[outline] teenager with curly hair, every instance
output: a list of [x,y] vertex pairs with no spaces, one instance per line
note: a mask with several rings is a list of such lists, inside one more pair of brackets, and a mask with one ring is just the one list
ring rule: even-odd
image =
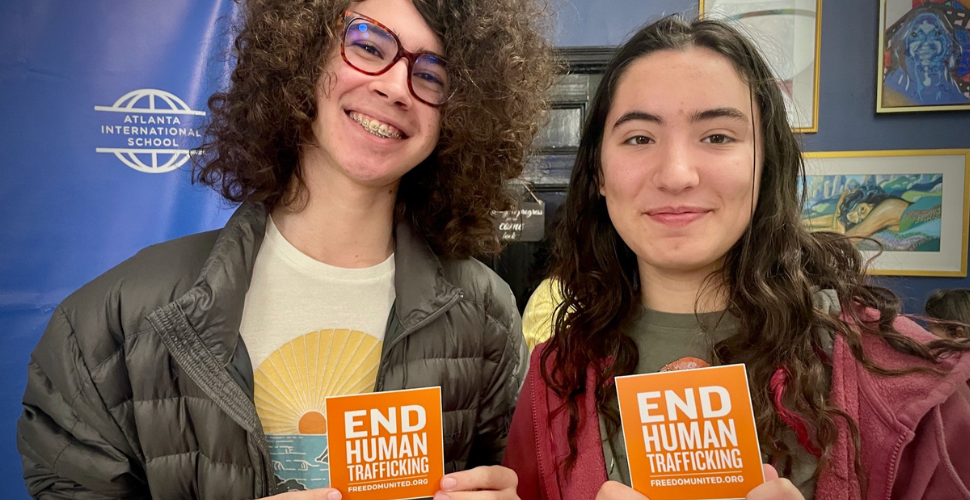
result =
[[513,205],[504,182],[519,176],[554,74],[554,60],[539,25],[544,10],[537,2],[505,0],[248,0],[235,46],[237,59],[229,89],[210,98],[211,118],[196,177],[240,205],[223,229],[151,246],[74,293],[59,306],[31,359],[18,436],[28,490],[36,498],[280,498],[340,498],[339,491],[327,488],[326,396],[433,386],[441,386],[446,476],[440,481],[441,497],[479,499],[515,497],[515,474],[499,465],[528,358],[511,289],[473,256],[499,249],[490,214]]
[[552,339],[537,348],[512,423],[505,463],[519,474],[519,496],[526,499],[594,498],[644,498],[631,489],[613,379],[618,376],[709,365],[745,363],[768,481],[749,492],[748,499],[967,499],[970,462],[959,457],[970,443],[970,343],[938,339],[899,314],[901,302],[893,293],[868,284],[861,256],[846,236],[808,232],[800,223],[804,167],[799,145],[789,126],[781,93],[766,62],[750,41],[722,21],[667,18],[642,29],[623,45],[607,68],[584,129],[556,242],[553,273],[562,286]]

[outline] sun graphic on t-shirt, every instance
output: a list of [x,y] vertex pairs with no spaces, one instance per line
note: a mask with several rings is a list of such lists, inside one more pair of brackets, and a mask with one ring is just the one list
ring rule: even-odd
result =
[[284,345],[270,355],[254,373],[256,408],[266,434],[281,435],[326,435],[327,424],[325,398],[331,396],[362,393],[373,391],[383,342],[360,331],[341,329],[311,332]]
[[311,411],[304,414],[300,419],[298,423],[299,434],[326,434],[327,430],[327,421],[321,412]]

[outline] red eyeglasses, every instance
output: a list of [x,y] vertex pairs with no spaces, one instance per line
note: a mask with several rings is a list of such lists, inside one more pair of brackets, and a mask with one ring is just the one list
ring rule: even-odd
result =
[[449,97],[449,77],[445,61],[440,55],[427,51],[415,53],[405,50],[397,36],[388,28],[377,21],[366,16],[347,10],[343,17],[344,30],[341,43],[341,55],[345,62],[356,70],[369,75],[381,75],[387,71],[402,58],[407,59],[408,71],[408,86],[412,95],[422,102],[436,107],[442,105]]

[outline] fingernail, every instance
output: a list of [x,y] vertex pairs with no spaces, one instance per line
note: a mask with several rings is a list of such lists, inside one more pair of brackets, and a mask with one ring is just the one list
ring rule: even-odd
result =
[[433,500],[450,500],[450,497],[446,494],[440,491],[434,494]]
[[453,488],[457,485],[457,481],[453,478],[449,477],[444,477],[441,482],[442,488],[447,490]]
[[340,492],[338,491],[333,491],[327,494],[327,496],[328,500],[341,500],[342,497]]

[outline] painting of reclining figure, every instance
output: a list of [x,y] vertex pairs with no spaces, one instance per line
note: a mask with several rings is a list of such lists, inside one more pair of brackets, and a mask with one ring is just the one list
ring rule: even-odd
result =
[[811,231],[828,231],[852,238],[852,242],[869,262],[868,271],[873,274],[936,276],[966,276],[968,219],[970,215],[970,149],[938,150],[812,152],[804,153],[806,175],[801,187],[804,200],[801,223]]
[[812,230],[827,230],[851,236],[872,238],[858,241],[857,246],[862,250],[879,250],[878,243],[886,250],[899,251],[940,251],[943,174],[920,174],[916,175],[834,175],[808,176],[806,209],[803,213],[803,223]]

